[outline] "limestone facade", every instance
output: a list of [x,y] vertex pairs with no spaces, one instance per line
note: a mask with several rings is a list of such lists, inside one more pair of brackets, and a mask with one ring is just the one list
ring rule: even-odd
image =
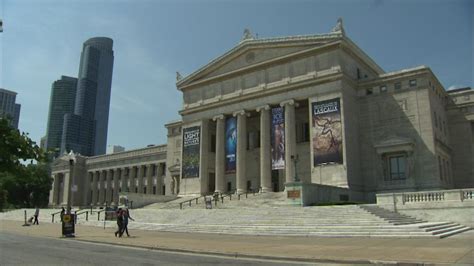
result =
[[[122,153],[86,158],[81,169],[87,172],[80,187],[82,204],[113,202],[117,191],[127,189],[142,193],[151,191],[150,181],[159,188],[157,194],[200,195],[216,192],[243,192],[253,189],[264,191],[283,191],[286,183],[297,179],[303,182],[347,188],[351,191],[349,200],[374,201],[376,193],[474,187],[474,90],[468,89],[447,92],[429,67],[423,66],[387,73],[345,35],[342,26],[328,34],[261,39],[256,39],[247,31],[245,37],[236,47],[184,78],[178,73],[177,89],[183,94],[183,108],[179,110],[182,120],[167,124],[168,144]],[[315,132],[312,104],[338,98],[340,105],[340,130],[342,158],[339,162],[315,163],[315,147],[319,145]],[[276,107],[284,107],[284,168],[273,171],[271,165],[272,153],[271,110]],[[191,128],[199,128],[199,150],[195,155],[198,161],[192,177],[183,176],[184,161],[183,132]],[[54,185],[50,201],[57,204],[65,201],[63,189],[69,181],[69,166],[59,163],[53,167]],[[226,122],[228,118],[236,118],[236,155],[235,170],[228,172],[226,166]],[[126,186],[130,173],[135,181]]]

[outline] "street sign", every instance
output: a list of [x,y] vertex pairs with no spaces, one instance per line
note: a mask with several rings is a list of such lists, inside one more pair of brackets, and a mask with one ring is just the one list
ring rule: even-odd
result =
[[75,215],[73,214],[65,214],[63,215],[62,224],[62,235],[66,237],[74,237],[75,235]]

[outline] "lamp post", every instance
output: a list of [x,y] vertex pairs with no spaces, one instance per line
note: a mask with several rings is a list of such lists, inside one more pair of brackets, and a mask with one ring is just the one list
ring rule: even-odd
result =
[[297,162],[299,161],[298,156],[299,155],[293,156],[295,155],[291,155],[291,160],[293,161],[295,170],[294,181],[294,182],[298,182],[299,180],[298,176],[297,175]]

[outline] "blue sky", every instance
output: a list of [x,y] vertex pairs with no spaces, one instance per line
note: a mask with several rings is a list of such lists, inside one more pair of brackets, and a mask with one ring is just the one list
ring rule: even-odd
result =
[[214,0],[178,1],[151,1],[73,0],[67,1],[45,0],[0,0],[0,16],[4,22],[4,32],[0,34],[0,87],[18,92],[17,100],[22,106],[19,128],[28,133],[37,143],[46,131],[51,84],[62,75],[77,76],[81,49],[84,41],[95,36],[113,37],[115,56],[109,124],[108,144],[119,144],[129,149],[143,147],[149,144],[166,144],[165,123],[179,118],[178,112],[182,104],[182,95],[175,87],[175,72],[179,71],[186,76],[239,43],[244,28],[249,28],[261,38],[292,35],[326,33],[334,26],[338,17],[343,17],[346,34],[387,72],[422,65],[430,66],[447,90],[451,86],[473,86],[473,27],[474,1],[438,0],[386,1],[381,0],[353,1],[306,1],[290,0],[218,1]]

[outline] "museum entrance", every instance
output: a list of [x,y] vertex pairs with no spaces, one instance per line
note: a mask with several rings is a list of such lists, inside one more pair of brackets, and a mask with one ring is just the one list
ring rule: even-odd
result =
[[271,177],[272,188],[273,192],[279,192],[279,170],[272,170]]
[[213,193],[215,190],[215,173],[209,173],[209,177],[208,190],[209,193]]

